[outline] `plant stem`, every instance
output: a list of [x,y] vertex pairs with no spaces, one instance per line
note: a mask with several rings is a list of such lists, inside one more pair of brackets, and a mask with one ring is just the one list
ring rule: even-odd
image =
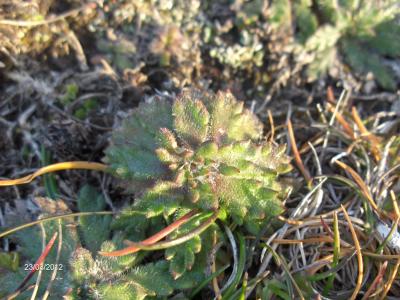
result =
[[40,267],[49,253],[53,246],[56,239],[58,235],[58,232],[55,232],[53,236],[49,242],[45,247],[42,253],[37,260],[33,266],[33,268],[24,279],[21,283],[16,290],[16,292],[23,289],[27,282],[31,279],[34,274]]
[[20,225],[0,233],[0,238],[2,238],[10,234],[29,227],[49,221],[54,220],[65,218],[80,216],[101,215],[107,215],[114,214],[114,212],[108,211],[102,211],[98,212],[84,212],[72,213],[47,217],[27,223]]
[[[160,231],[140,243],[144,245],[149,245],[153,244],[157,242],[168,235],[182,225],[190,220],[190,218],[196,214],[198,210],[192,210]],[[134,253],[140,250],[135,244],[137,243],[129,242],[135,245],[119,250],[110,252],[99,252],[100,255],[107,256],[121,256]]]
[[57,163],[46,166],[39,169],[35,172],[22,178],[5,180],[0,180],[0,186],[8,186],[24,184],[29,183],[34,179],[39,176],[49,173],[62,170],[81,169],[90,170],[103,171],[103,172],[107,170],[108,166],[104,164],[95,162],[79,161],[73,161],[69,162],[65,162]]
[[[134,253],[140,250],[159,250],[168,248],[179,245],[187,241],[200,234],[210,226],[218,217],[218,211],[215,211],[209,218],[195,229],[180,237],[176,239],[148,245],[145,244],[144,241],[139,243],[134,243],[132,242],[130,247],[123,249],[111,252],[99,252],[100,255],[107,256],[121,256],[129,254]],[[173,231],[178,227],[175,225]]]

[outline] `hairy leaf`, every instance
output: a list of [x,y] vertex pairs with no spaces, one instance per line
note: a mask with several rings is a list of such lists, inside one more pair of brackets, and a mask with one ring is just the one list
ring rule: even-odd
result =
[[207,110],[202,102],[198,99],[193,99],[189,93],[183,93],[176,101],[173,106],[174,128],[178,135],[180,137],[191,145],[197,145],[205,141],[207,137],[208,133],[208,125],[210,116]]
[[[80,218],[80,228],[82,232],[85,246],[93,252],[98,251],[103,241],[107,239],[110,233],[110,228],[111,216],[85,216]],[[103,195],[99,194],[93,186],[85,185],[80,191],[78,197],[78,207],[79,211],[84,212],[88,212],[101,211],[105,209],[106,205]]]
[[[279,176],[291,170],[290,159],[285,153],[286,147],[262,141],[262,122],[229,92],[220,92],[216,94],[189,89],[183,91],[172,105],[171,113],[172,119],[171,126],[161,126],[153,129],[152,142],[146,140],[144,145],[124,143],[118,144],[115,135],[112,144],[106,152],[115,174],[135,184],[139,180],[146,180],[147,184],[138,188],[136,202],[124,211],[113,223],[113,229],[123,230],[125,236],[137,241],[141,240],[176,220],[181,215],[195,208],[201,213],[168,235],[171,240],[185,235],[198,227],[204,220],[204,212],[215,209],[222,211],[226,222],[234,221],[237,225],[255,229],[267,218],[282,213],[282,201],[286,196],[286,187],[280,183]],[[165,250],[166,266],[166,273],[169,277],[171,290],[161,288],[168,278],[161,279],[157,288],[153,286],[150,277],[158,276],[154,265],[132,272],[127,275],[132,280],[131,285],[138,285],[137,290],[153,296],[167,296],[173,290],[173,282],[188,286],[202,277],[202,273],[207,263],[209,252],[212,248],[212,239],[206,232],[180,245]],[[140,106],[130,118],[141,119],[154,118],[153,110],[146,106],[147,110],[142,112]],[[127,141],[129,132],[136,133],[138,120],[124,122],[122,131]],[[105,261],[112,265],[111,261],[99,259],[99,262]]]

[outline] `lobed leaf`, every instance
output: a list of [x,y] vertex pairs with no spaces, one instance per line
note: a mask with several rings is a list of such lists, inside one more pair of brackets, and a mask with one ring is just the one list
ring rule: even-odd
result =
[[147,218],[158,216],[162,214],[168,216],[175,212],[181,205],[184,198],[183,192],[180,187],[180,186],[173,182],[164,181],[160,181],[151,188],[147,190],[145,194],[139,199],[135,206],[136,210],[143,212]]
[[[191,270],[195,262],[195,257],[197,253],[201,250],[201,240],[198,235],[189,241],[181,245],[166,249],[165,254],[166,259],[170,261],[169,271],[172,275],[174,279],[181,277],[185,272]],[[182,233],[182,231],[179,232]]]
[[250,139],[253,140],[257,140],[261,138],[263,128],[261,123],[255,115],[243,107],[243,102],[238,102],[230,92],[219,92],[214,96],[204,97],[204,102],[210,114],[210,138],[219,144],[221,144]]
[[203,142],[207,139],[208,131],[208,125],[210,116],[206,108],[203,103],[197,98],[193,98],[193,93],[186,93],[184,92],[175,102],[173,106],[174,126],[175,131],[177,132],[178,136],[189,144],[195,146]]
[[172,108],[169,102],[156,99],[150,103],[142,103],[133,111],[132,116],[125,121],[120,129],[114,132],[111,139],[111,144],[105,151],[106,155],[104,161],[109,165],[112,172],[116,175],[122,178],[141,181],[159,177],[165,175],[166,169],[158,159],[154,151],[158,146],[157,140],[159,136],[160,128],[172,128]]
[[[98,251],[101,245],[108,237],[110,233],[110,228],[111,216],[88,216],[80,217],[79,221],[81,230],[83,235],[84,245],[93,252]],[[89,185],[85,185],[80,191],[78,197],[78,202],[77,202],[79,211],[84,212],[88,212],[101,211],[105,209],[106,203],[103,195],[98,193],[95,188]]]
[[152,263],[142,266],[136,268],[127,274],[126,279],[132,282],[141,287],[148,295],[153,296],[168,296],[173,292],[173,288],[172,279],[168,272],[168,265],[165,261],[161,261],[157,263]]
[[396,82],[390,69],[385,66],[379,56],[373,53],[369,52],[357,43],[357,42],[350,39],[344,39],[342,44],[342,48],[345,55],[346,60],[352,68],[361,73],[372,72],[374,76],[377,81],[383,88],[391,90],[395,90],[396,86]]

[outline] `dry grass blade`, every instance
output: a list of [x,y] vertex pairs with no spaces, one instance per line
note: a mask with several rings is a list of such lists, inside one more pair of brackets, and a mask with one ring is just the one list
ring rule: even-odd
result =
[[[218,283],[218,278],[216,277],[215,276],[212,280],[212,284],[214,292],[215,296],[216,294],[217,299],[222,299],[220,289]],[[214,275],[217,272],[216,267],[215,255],[214,251],[213,251],[211,267],[211,271]],[[217,243],[217,239],[218,239],[216,231],[214,231],[213,234],[213,249],[216,249]]]
[[[323,257],[315,261],[310,265],[307,268],[307,274],[312,275],[314,274],[327,265],[332,264],[334,257],[333,253]],[[349,261],[353,255],[351,251],[353,250],[351,249],[346,249],[340,253],[340,258],[348,256],[348,259]],[[344,265],[347,261],[347,260],[343,261],[340,264]],[[330,273],[330,271],[329,271],[325,273]],[[338,266],[335,267],[338,268]]]
[[274,141],[275,133],[275,129],[274,122],[271,110],[268,110],[268,116],[271,128],[271,133],[270,140],[273,141]]
[[367,291],[364,295],[362,299],[363,300],[365,300],[369,298],[371,294],[375,291],[378,285],[382,282],[384,274],[386,270],[388,262],[386,260],[380,267],[377,275]]
[[390,290],[393,283],[397,276],[400,265],[400,257],[397,261],[392,273],[391,274],[389,279],[387,283],[385,284],[384,289],[381,295],[380,300],[386,299],[386,296]]
[[291,225],[297,225],[295,226],[303,224],[303,221],[291,219],[286,218],[282,216],[278,216],[277,218],[281,221]]
[[14,299],[24,292],[30,290],[34,288],[36,286],[33,284],[28,286],[27,286],[24,288],[20,290],[18,290],[15,292],[3,298],[0,299],[2,300],[12,300]]
[[334,236],[334,251],[333,264],[336,265],[338,264],[340,256],[340,237],[339,224],[338,219],[336,211],[333,216],[333,220]]
[[395,214],[396,215],[396,219],[399,219],[400,217],[400,212],[396,198],[395,194],[393,190],[390,190],[390,195],[392,202]]
[[287,123],[288,131],[289,136],[293,153],[295,160],[297,166],[308,183],[311,183],[312,179],[310,174],[308,170],[305,167],[303,163],[297,147],[295,138],[294,135],[293,128],[290,118]]
[[8,235],[16,232],[23,229],[39,224],[53,220],[80,216],[101,215],[109,215],[114,214],[113,212],[109,211],[101,211],[99,212],[82,212],[66,214],[62,215],[58,215],[47,217],[17,226],[0,233],[0,238],[2,238]]
[[292,275],[289,267],[285,261],[273,248],[266,244],[264,246],[271,252],[278,265],[281,265],[286,273],[290,279],[298,294],[299,298],[303,300],[305,299],[303,295],[301,290],[296,281]]
[[34,173],[18,179],[0,180],[0,186],[8,186],[24,184],[29,183],[37,177],[45,174],[53,172],[62,170],[81,169],[89,170],[104,171],[108,168],[107,165],[101,163],[81,161],[73,161],[71,162],[63,162],[50,165],[44,167],[39,169]]
[[[58,220],[58,244],[56,257],[55,261],[55,265],[58,266],[61,254],[63,239],[62,233],[62,229],[61,220]],[[46,288],[46,290],[42,298],[42,300],[47,300],[50,294],[51,289],[56,278],[58,270],[58,269],[56,266],[53,271],[51,275],[50,279]]]
[[345,208],[342,205],[342,210],[344,214],[345,218],[348,223],[354,243],[356,251],[358,264],[358,275],[357,279],[356,286],[350,299],[352,300],[356,299],[357,296],[361,288],[363,277],[363,272],[364,270],[362,254],[361,249],[357,235],[354,228],[351,220]]
[[336,104],[336,102],[332,86],[328,86],[327,89],[326,93],[327,95],[327,99],[328,103],[335,104]]
[[[290,225],[299,226],[300,226],[306,222],[312,220],[314,220],[328,217],[333,214],[338,212],[342,209],[340,207],[338,208],[333,210],[325,213],[307,218],[302,219],[304,220],[289,219],[282,216],[278,216],[277,218],[281,221],[286,223]],[[352,203],[348,201],[347,203],[341,204],[346,208]],[[322,221],[325,222],[325,220]]]
[[381,157],[381,155],[379,149],[379,145],[380,143],[378,138],[367,130],[367,129],[364,125],[355,107],[352,107],[352,115],[355,122],[360,131],[365,138],[370,141],[372,148],[372,152],[374,155],[376,161],[380,161]]
[[331,105],[328,103],[328,110],[332,113],[335,113],[335,116],[336,119],[343,128],[344,131],[353,139],[355,138],[355,134],[351,126],[345,119],[338,110],[336,113],[335,112],[335,108]]
[[[340,237],[339,224],[337,214],[338,213],[334,212],[333,217],[333,248],[334,246],[333,253],[333,258],[331,266],[332,269],[336,268],[339,264],[340,256],[340,244],[341,242]],[[324,289],[325,294],[326,293],[333,288],[333,286],[335,278],[335,274],[332,274],[328,279],[327,283]],[[321,220],[323,220],[322,217]]]
[[395,260],[400,259],[400,254],[379,254],[372,252],[367,251],[363,251],[363,255],[370,257],[372,257],[381,260]]
[[341,168],[350,173],[350,174],[353,178],[359,187],[371,206],[380,216],[384,215],[379,209],[372,197],[371,193],[369,189],[363,180],[357,172],[349,166],[342,162],[337,160],[338,161],[335,161]]
[[309,243],[319,243],[317,244],[328,242],[333,242],[333,240],[331,237],[325,236],[320,236],[322,237],[309,238],[296,240],[292,239],[275,239],[271,242],[278,244],[290,244]]
[[322,216],[320,217],[321,223],[324,229],[330,237],[333,237],[333,235],[332,231],[328,225],[327,225]]
[[[34,288],[30,299],[33,300],[35,300],[38,292],[40,283],[42,278],[43,270],[44,269],[40,268],[37,276],[35,286]],[[46,231],[42,223],[41,222],[40,226],[42,234],[42,250],[43,252],[46,248],[46,240],[47,234],[46,236]]]
[[21,290],[23,290],[26,284],[40,267],[49,253],[53,246],[56,239],[58,235],[58,232],[55,232],[49,242],[44,249],[42,253],[34,264],[32,269],[24,279],[18,287],[15,292],[16,293]]

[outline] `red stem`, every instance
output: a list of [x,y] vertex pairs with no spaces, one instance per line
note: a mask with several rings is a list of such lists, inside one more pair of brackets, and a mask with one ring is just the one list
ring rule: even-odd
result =
[[[189,221],[189,219],[197,213],[197,210],[194,209],[188,213],[172,223],[157,233],[139,243],[146,246],[154,244],[168,235],[179,227],[185,223]],[[122,256],[134,253],[140,250],[137,246],[131,246],[123,249],[110,252],[99,252],[100,255],[110,257]]]
[[16,291],[21,290],[32,277],[37,270],[39,270],[39,268],[42,264],[52,248],[56,239],[58,235],[58,232],[55,232],[53,236],[46,246],[44,250],[33,266],[32,270],[29,273],[24,279],[22,282],[16,290]]

